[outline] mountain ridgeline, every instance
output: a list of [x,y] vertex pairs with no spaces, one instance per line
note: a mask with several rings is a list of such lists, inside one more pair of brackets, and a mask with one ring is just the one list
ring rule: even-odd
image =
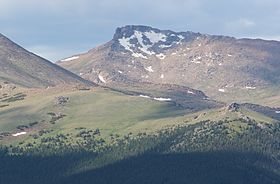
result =
[[87,81],[67,70],[62,68],[57,65],[26,50],[10,40],[4,36],[0,34],[0,83],[10,83],[18,85],[22,87],[32,87],[39,88],[58,85],[76,85],[81,84],[85,85],[89,85],[92,83]]

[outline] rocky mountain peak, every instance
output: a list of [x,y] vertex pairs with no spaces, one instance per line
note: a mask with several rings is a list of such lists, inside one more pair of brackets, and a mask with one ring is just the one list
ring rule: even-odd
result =
[[199,33],[185,32],[176,32],[168,30],[161,30],[147,26],[140,26],[131,25],[118,28],[117,29],[113,39],[114,42],[112,46],[112,50],[118,51],[129,52],[132,56],[146,59],[150,56],[155,55],[160,59],[164,58],[164,51],[171,48],[175,47],[185,42],[195,39],[196,37],[200,35]]

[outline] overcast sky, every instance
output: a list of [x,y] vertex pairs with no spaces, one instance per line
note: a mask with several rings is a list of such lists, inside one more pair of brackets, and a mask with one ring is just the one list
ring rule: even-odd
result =
[[168,29],[176,31],[190,31],[220,35],[220,34],[238,37],[248,37],[280,40],[280,0],[48,0],[44,1],[36,0],[0,0],[0,32],[24,47],[50,60],[54,61],[79,53],[84,52],[98,45],[109,41],[113,36],[116,27],[132,24],[141,25],[147,25],[162,29]]

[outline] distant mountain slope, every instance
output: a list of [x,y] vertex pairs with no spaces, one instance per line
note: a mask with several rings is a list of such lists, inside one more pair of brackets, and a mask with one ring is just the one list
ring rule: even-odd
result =
[[90,83],[76,75],[32,53],[26,50],[10,40],[1,34],[0,35],[0,82],[7,82],[15,84],[26,87],[43,87],[59,85],[64,84],[90,84]]
[[198,33],[188,32],[176,32],[165,30],[161,30],[144,26],[126,26],[117,29],[113,39],[109,42],[87,52],[58,62],[58,64],[83,77],[92,81],[101,83],[109,86],[121,83],[135,82],[140,83],[144,82],[172,84],[181,85],[194,88],[205,92],[207,96],[220,100],[227,101],[254,102],[256,98],[264,98],[279,95],[280,77],[280,42],[248,39],[236,39],[232,37],[207,35]]

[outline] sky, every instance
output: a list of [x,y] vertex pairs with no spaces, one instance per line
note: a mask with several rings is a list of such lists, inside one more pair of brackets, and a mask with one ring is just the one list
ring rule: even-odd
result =
[[271,40],[280,40],[280,0],[49,0],[45,1],[31,0],[0,0],[0,32],[20,45],[33,52],[54,62],[61,59],[80,53],[85,52],[90,49],[111,40],[114,34],[116,28],[126,25],[146,25],[161,29],[166,29],[176,31],[190,31],[208,34],[233,36],[239,38],[245,37],[254,38],[261,38]]

